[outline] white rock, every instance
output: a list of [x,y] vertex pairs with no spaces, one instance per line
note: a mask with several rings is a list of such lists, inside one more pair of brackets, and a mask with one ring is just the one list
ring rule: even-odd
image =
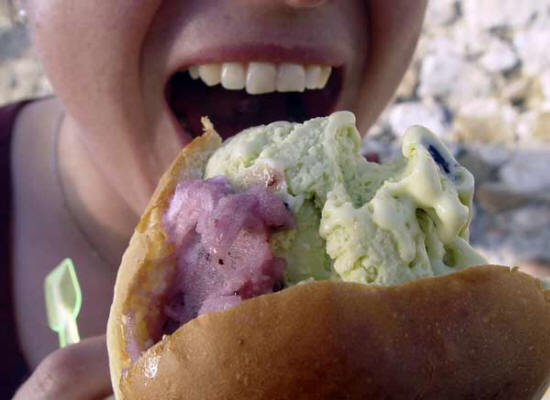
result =
[[518,192],[533,193],[538,193],[550,191],[550,173],[548,173],[550,154],[550,149],[543,149],[539,150],[531,149],[523,149],[516,152],[510,161],[502,167],[499,174],[501,179],[504,183]]
[[545,22],[538,22],[528,29],[520,31],[515,35],[514,42],[518,54],[522,60],[524,72],[535,76],[549,70],[550,68],[550,52],[547,47],[550,41],[550,19],[546,19]]
[[550,261],[550,207],[546,205],[530,205],[526,207],[490,215],[483,213],[478,215],[472,226],[471,235],[472,242],[476,248],[481,249],[483,254],[487,257],[489,262],[505,265],[522,265],[543,260]]
[[396,136],[402,136],[407,128],[413,125],[423,125],[440,137],[444,138],[448,135],[449,127],[445,120],[445,116],[444,109],[440,105],[433,101],[427,101],[423,103],[417,102],[407,102],[396,104],[389,112],[389,123],[393,131]]
[[3,2],[1,3],[0,4],[0,32],[1,32],[8,28],[11,24],[11,22],[9,17],[7,14],[7,10],[5,13],[2,11],[4,2]]
[[500,166],[506,162],[511,158],[512,154],[512,150],[508,147],[500,145],[490,144],[486,145],[480,145],[476,146],[476,151],[478,154],[485,162],[494,167]]
[[532,130],[538,113],[534,110],[530,110],[519,115],[517,122],[516,130],[518,142],[518,145],[524,147],[529,147],[532,143],[533,139],[532,134]]
[[0,2],[0,31],[10,27],[13,26],[13,15],[10,4],[8,1],[4,1]]
[[493,86],[491,75],[475,64],[467,61],[463,47],[447,38],[435,39],[428,49],[425,57],[422,61],[418,94],[422,97],[448,97],[448,101],[451,106],[458,106],[464,102],[489,95]]
[[502,183],[500,182],[491,182],[479,183],[476,176],[476,191],[475,195],[477,203],[486,211],[493,213],[502,212],[506,210],[515,209],[527,205],[531,199],[529,195],[516,192]]
[[[522,115],[518,125],[518,136],[520,143],[523,147],[531,147],[550,146],[550,103],[545,106],[536,108],[527,112]],[[548,154],[550,166],[550,150]]]
[[457,16],[457,9],[455,0],[438,0],[429,2],[426,12],[426,17],[427,25],[431,26],[434,25],[445,25],[450,23],[454,21]]
[[512,143],[515,138],[515,128],[517,117],[517,113],[509,104],[502,104],[497,98],[482,98],[470,101],[459,108],[454,121],[453,131],[458,139],[466,141],[492,143]]
[[13,71],[5,65],[0,65],[0,106],[5,103],[9,102],[14,86],[16,82],[16,77]]
[[502,86],[500,89],[499,97],[504,100],[510,102],[521,101],[525,102],[527,98],[532,97],[535,83],[533,78],[522,75],[521,76],[504,81]]
[[544,229],[550,229],[550,208],[546,207],[527,207],[513,213],[510,220],[511,224],[518,230],[526,232]]
[[417,63],[413,63],[407,70],[404,75],[396,91],[396,97],[402,99],[409,99],[413,97],[418,83],[418,68]]
[[[519,145],[525,148],[540,148],[540,146],[550,146],[550,104],[545,105],[523,113],[518,121],[517,133],[518,135]],[[550,150],[548,154],[550,166]]]
[[43,96],[53,92],[37,60],[31,54],[25,54],[25,57],[13,59],[8,63],[0,66],[0,104],[8,103],[27,98]]
[[484,118],[498,113],[501,105],[497,98],[482,98],[484,99],[479,99],[466,103],[457,111],[457,115],[464,116],[480,118]]
[[512,69],[518,62],[518,58],[511,46],[507,43],[499,39],[493,39],[490,44],[489,47],[483,56],[480,61],[482,66],[489,71],[494,73],[506,71]]
[[436,38],[428,47],[426,55],[422,61],[420,73],[420,77],[419,96],[445,96],[451,92],[455,86],[464,65],[463,59],[459,49],[455,43],[448,39],[444,38]]
[[482,159],[478,153],[469,146],[462,146],[462,148],[458,155],[455,157],[458,162],[467,169],[474,175],[476,187],[478,187],[486,183],[491,181],[493,177],[493,172],[494,168]]
[[547,70],[540,74],[538,78],[539,80],[540,86],[546,101],[550,104],[550,70]]
[[488,31],[483,30],[469,24],[462,18],[456,23],[449,27],[448,32],[456,43],[468,57],[473,58],[477,57],[483,53],[489,46],[489,44],[493,38],[493,35]]
[[464,62],[464,63],[457,79],[454,83],[452,90],[448,96],[448,104],[454,109],[460,107],[462,104],[482,98],[491,96],[495,85],[493,81],[494,76],[482,69],[479,65],[469,62]]
[[547,4],[547,0],[462,0],[462,7],[464,18],[468,23],[478,29],[482,29],[487,30],[492,28],[505,26],[515,28],[526,26],[535,15],[540,12],[544,12]]
[[[537,114],[537,116],[534,122],[533,131],[533,135],[535,139],[544,141],[550,145],[550,110],[541,109]],[[548,156],[549,166],[550,164],[550,150]]]

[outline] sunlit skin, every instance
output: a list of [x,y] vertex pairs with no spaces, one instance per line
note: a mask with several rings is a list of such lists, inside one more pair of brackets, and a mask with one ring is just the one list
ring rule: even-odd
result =
[[[56,99],[36,103],[26,108],[18,122],[14,151],[14,184],[16,189],[14,269],[18,324],[21,343],[30,365],[34,367],[57,346],[57,338],[46,327],[42,288],[44,275],[66,255],[75,258],[84,294],[84,302],[79,324],[83,338],[104,333],[117,266],[133,229],[162,172],[191,137],[179,134],[164,95],[168,78],[188,65],[210,61],[255,60],[341,65],[346,71],[337,109],[350,109],[356,113],[361,132],[365,132],[389,101],[409,63],[418,38],[426,4],[425,0],[364,1],[354,0],[150,0],[137,3],[133,0],[26,0],[24,4],[34,44],[56,94]],[[62,110],[64,114],[59,135],[59,170],[67,196],[67,208],[50,166],[52,142]],[[73,216],[84,229],[87,241],[76,227]]]

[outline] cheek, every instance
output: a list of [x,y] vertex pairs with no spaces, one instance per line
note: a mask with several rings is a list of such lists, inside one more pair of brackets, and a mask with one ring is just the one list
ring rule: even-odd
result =
[[81,121],[85,122],[91,106],[95,109],[106,102],[118,101],[134,91],[138,90],[139,64],[142,42],[161,0],[149,0],[141,2],[139,7],[135,5],[135,0],[30,0],[28,8],[29,12],[29,23],[38,53],[57,94],[71,113]]
[[361,87],[360,101],[356,107],[355,112],[360,115],[359,124],[360,131],[365,132],[374,122],[390,99],[408,66],[416,45],[423,21],[427,0],[394,0],[390,2],[383,0],[368,0],[369,26],[369,48],[367,66]]

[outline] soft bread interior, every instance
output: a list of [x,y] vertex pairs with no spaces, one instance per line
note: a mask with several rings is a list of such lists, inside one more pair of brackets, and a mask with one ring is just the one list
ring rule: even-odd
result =
[[174,264],[174,249],[167,243],[161,220],[177,182],[183,179],[201,178],[207,160],[221,144],[221,139],[205,119],[205,133],[186,147],[164,175],[131,239],[118,273],[107,336],[112,383],[117,399],[265,399],[412,398],[417,395],[421,398],[531,398],[544,389],[550,373],[550,293],[542,289],[539,282],[525,274],[502,267],[487,266],[471,268],[448,276],[426,279],[393,287],[377,287],[347,283],[322,282],[299,285],[281,292],[252,299],[222,313],[210,313],[191,321],[150,348],[133,365],[127,352],[127,316],[130,309],[134,314],[134,329],[145,348],[150,346],[146,322],[162,311],[156,306],[154,292],[160,290]]

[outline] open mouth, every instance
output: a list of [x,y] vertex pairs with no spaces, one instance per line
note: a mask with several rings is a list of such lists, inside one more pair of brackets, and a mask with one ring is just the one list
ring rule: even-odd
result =
[[250,126],[260,125],[282,120],[297,122],[302,122],[315,117],[325,116],[335,110],[342,87],[343,75],[343,68],[320,65],[306,65],[283,63],[252,62],[247,63],[227,62],[214,64],[193,65],[186,70],[175,73],[169,80],[166,90],[167,103],[183,131],[195,137],[202,133],[201,117],[208,116],[222,137],[227,138]]

